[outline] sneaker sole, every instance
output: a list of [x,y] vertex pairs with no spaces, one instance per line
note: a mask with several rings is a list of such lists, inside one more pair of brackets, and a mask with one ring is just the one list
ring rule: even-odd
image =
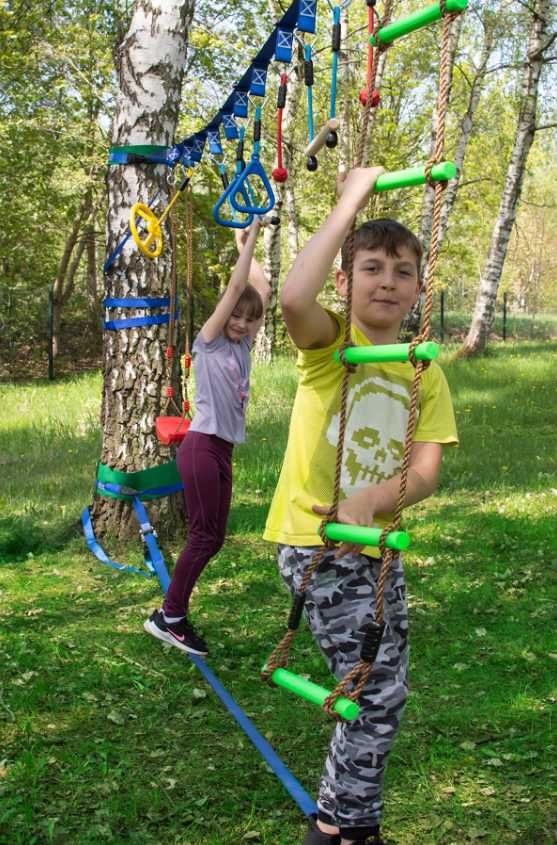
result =
[[195,649],[191,646],[181,643],[175,639],[172,635],[160,629],[155,623],[150,620],[146,620],[144,624],[144,630],[156,638],[173,646],[184,652],[195,654],[201,656],[207,656],[208,651],[202,651]]

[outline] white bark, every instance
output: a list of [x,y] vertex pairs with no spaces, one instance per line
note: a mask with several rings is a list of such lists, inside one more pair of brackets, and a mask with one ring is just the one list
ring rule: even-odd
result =
[[[129,29],[119,49],[117,59],[120,87],[112,137],[112,145],[143,144],[170,146],[174,142],[185,63],[188,32],[193,13],[193,0],[137,0]],[[166,372],[164,350],[168,342],[168,325],[104,332],[104,371],[101,461],[118,470],[129,472],[155,466],[169,459],[169,448],[160,446],[155,436],[155,417],[161,412]],[[159,216],[169,200],[166,167],[146,164],[111,167],[108,175],[107,254],[111,253],[122,237],[128,225],[130,208],[137,201],[148,203],[160,189],[160,198],[156,208]],[[169,294],[171,257],[169,228],[165,226],[163,255],[153,261],[142,256],[131,238],[105,278],[105,297],[163,296]],[[129,508],[120,502],[98,498],[95,503],[94,515],[101,530],[107,525],[125,535]],[[169,514],[173,511],[168,499],[157,499],[150,505],[150,513]],[[138,316],[153,312],[114,309],[110,313],[111,318]]]
[[460,352],[464,357],[485,350],[495,314],[496,296],[504,265],[511,231],[515,220],[517,205],[520,197],[528,155],[533,142],[535,132],[539,81],[544,61],[544,52],[553,40],[554,36],[547,37],[551,0],[535,0],[530,9],[532,20],[522,82],[522,92],[513,148],[508,167],[498,214],[494,227],[484,267],[480,277],[478,292],[470,328]]

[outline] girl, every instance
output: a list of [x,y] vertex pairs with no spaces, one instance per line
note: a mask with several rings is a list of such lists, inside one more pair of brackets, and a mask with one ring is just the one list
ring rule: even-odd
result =
[[195,414],[187,434],[177,452],[177,466],[184,485],[189,528],[187,542],[177,562],[161,610],[154,611],[143,627],[148,633],[185,651],[203,655],[208,653],[207,644],[187,618],[191,593],[202,571],[223,545],[232,492],[232,454],[234,445],[245,441],[245,411],[249,394],[250,354],[253,340],[262,323],[270,294],[270,288],[260,266],[252,256],[261,222],[256,219],[248,229],[235,230],[239,256],[226,289],[212,314],[202,327],[192,347],[196,374]]

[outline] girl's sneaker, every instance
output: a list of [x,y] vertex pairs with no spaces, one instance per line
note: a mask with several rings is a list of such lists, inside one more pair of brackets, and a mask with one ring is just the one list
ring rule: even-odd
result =
[[174,646],[183,651],[203,656],[208,654],[207,644],[203,639],[195,630],[186,617],[175,623],[165,623],[162,610],[155,610],[148,619],[144,622],[144,629],[159,640],[166,642]]

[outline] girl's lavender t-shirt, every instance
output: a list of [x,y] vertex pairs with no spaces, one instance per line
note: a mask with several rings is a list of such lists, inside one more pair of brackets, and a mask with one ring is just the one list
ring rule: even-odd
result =
[[245,414],[249,393],[249,379],[251,364],[251,354],[252,338],[248,335],[236,343],[231,341],[222,334],[207,344],[200,331],[195,340],[192,349],[195,368],[196,389],[195,404],[195,415],[188,430],[217,436],[233,444],[245,442]]

